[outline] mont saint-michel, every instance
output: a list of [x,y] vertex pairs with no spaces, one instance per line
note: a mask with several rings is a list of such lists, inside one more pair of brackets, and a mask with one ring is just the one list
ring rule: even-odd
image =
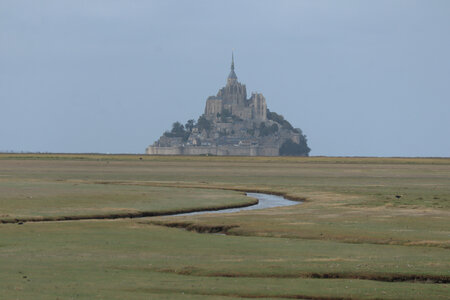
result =
[[281,115],[271,111],[267,107],[266,98],[260,93],[254,93],[248,98],[245,84],[240,83],[235,72],[234,58],[232,55],[231,70],[228,76],[226,86],[220,89],[216,96],[207,97],[204,113],[196,120],[190,120],[184,125],[178,122],[174,123],[171,131],[167,131],[152,145],[146,149],[146,154],[161,155],[225,155],[248,156],[272,156],[285,155],[308,156],[310,149],[307,144],[306,137],[299,128],[295,128]]

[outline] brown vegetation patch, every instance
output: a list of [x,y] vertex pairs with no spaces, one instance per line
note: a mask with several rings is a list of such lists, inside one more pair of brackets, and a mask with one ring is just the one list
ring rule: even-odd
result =
[[359,261],[356,259],[348,259],[336,257],[337,258],[317,258],[305,259],[306,262],[335,262],[352,261]]
[[229,230],[239,227],[238,225],[201,225],[193,223],[187,222],[169,222],[171,223],[156,221],[150,221],[145,223],[149,224],[169,227],[172,228],[179,228],[184,229],[189,231],[193,231],[199,233],[220,233],[227,234]]
[[446,249],[450,249],[450,242],[441,241],[427,240],[422,240],[424,241],[419,241],[409,242],[404,245],[411,246],[424,246],[441,247]]
[[277,273],[250,273],[228,272],[213,272],[203,271],[197,268],[192,269],[190,268],[182,268],[181,270],[169,269],[155,269],[156,272],[171,273],[179,275],[214,277],[239,278],[300,278],[323,279],[344,279],[367,280],[386,282],[404,282],[423,283],[446,284],[450,283],[450,276],[446,275],[435,275],[405,274],[387,273],[383,274],[367,273],[344,273],[334,272],[324,273],[314,272],[286,273],[281,274]]

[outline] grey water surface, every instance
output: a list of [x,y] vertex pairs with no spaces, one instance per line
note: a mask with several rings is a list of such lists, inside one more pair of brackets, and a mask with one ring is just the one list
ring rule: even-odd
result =
[[282,196],[260,193],[246,193],[247,196],[258,199],[258,203],[254,205],[244,207],[236,208],[232,208],[219,210],[215,210],[195,212],[178,214],[175,216],[181,216],[202,214],[211,213],[231,213],[243,211],[263,209],[269,208],[289,206],[296,205],[302,202],[289,200]]

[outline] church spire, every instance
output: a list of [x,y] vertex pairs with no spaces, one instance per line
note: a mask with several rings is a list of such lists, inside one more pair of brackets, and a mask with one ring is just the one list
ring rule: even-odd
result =
[[228,82],[233,82],[237,80],[237,77],[234,70],[235,66],[234,65],[234,54],[232,51],[232,59],[231,66],[231,70],[228,77]]
[[232,57],[231,70],[234,71],[234,54],[232,50]]

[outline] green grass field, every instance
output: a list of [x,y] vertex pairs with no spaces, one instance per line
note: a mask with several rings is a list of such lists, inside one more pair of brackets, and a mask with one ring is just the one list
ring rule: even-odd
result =
[[[450,299],[450,159],[424,158],[334,158],[161,157],[129,155],[27,154],[1,154],[0,159],[0,299],[217,299],[250,298],[279,299]],[[235,213],[114,219],[109,217],[138,216],[213,208],[245,205],[254,201],[243,194],[246,190],[282,194],[290,198],[305,201],[295,206]]]

